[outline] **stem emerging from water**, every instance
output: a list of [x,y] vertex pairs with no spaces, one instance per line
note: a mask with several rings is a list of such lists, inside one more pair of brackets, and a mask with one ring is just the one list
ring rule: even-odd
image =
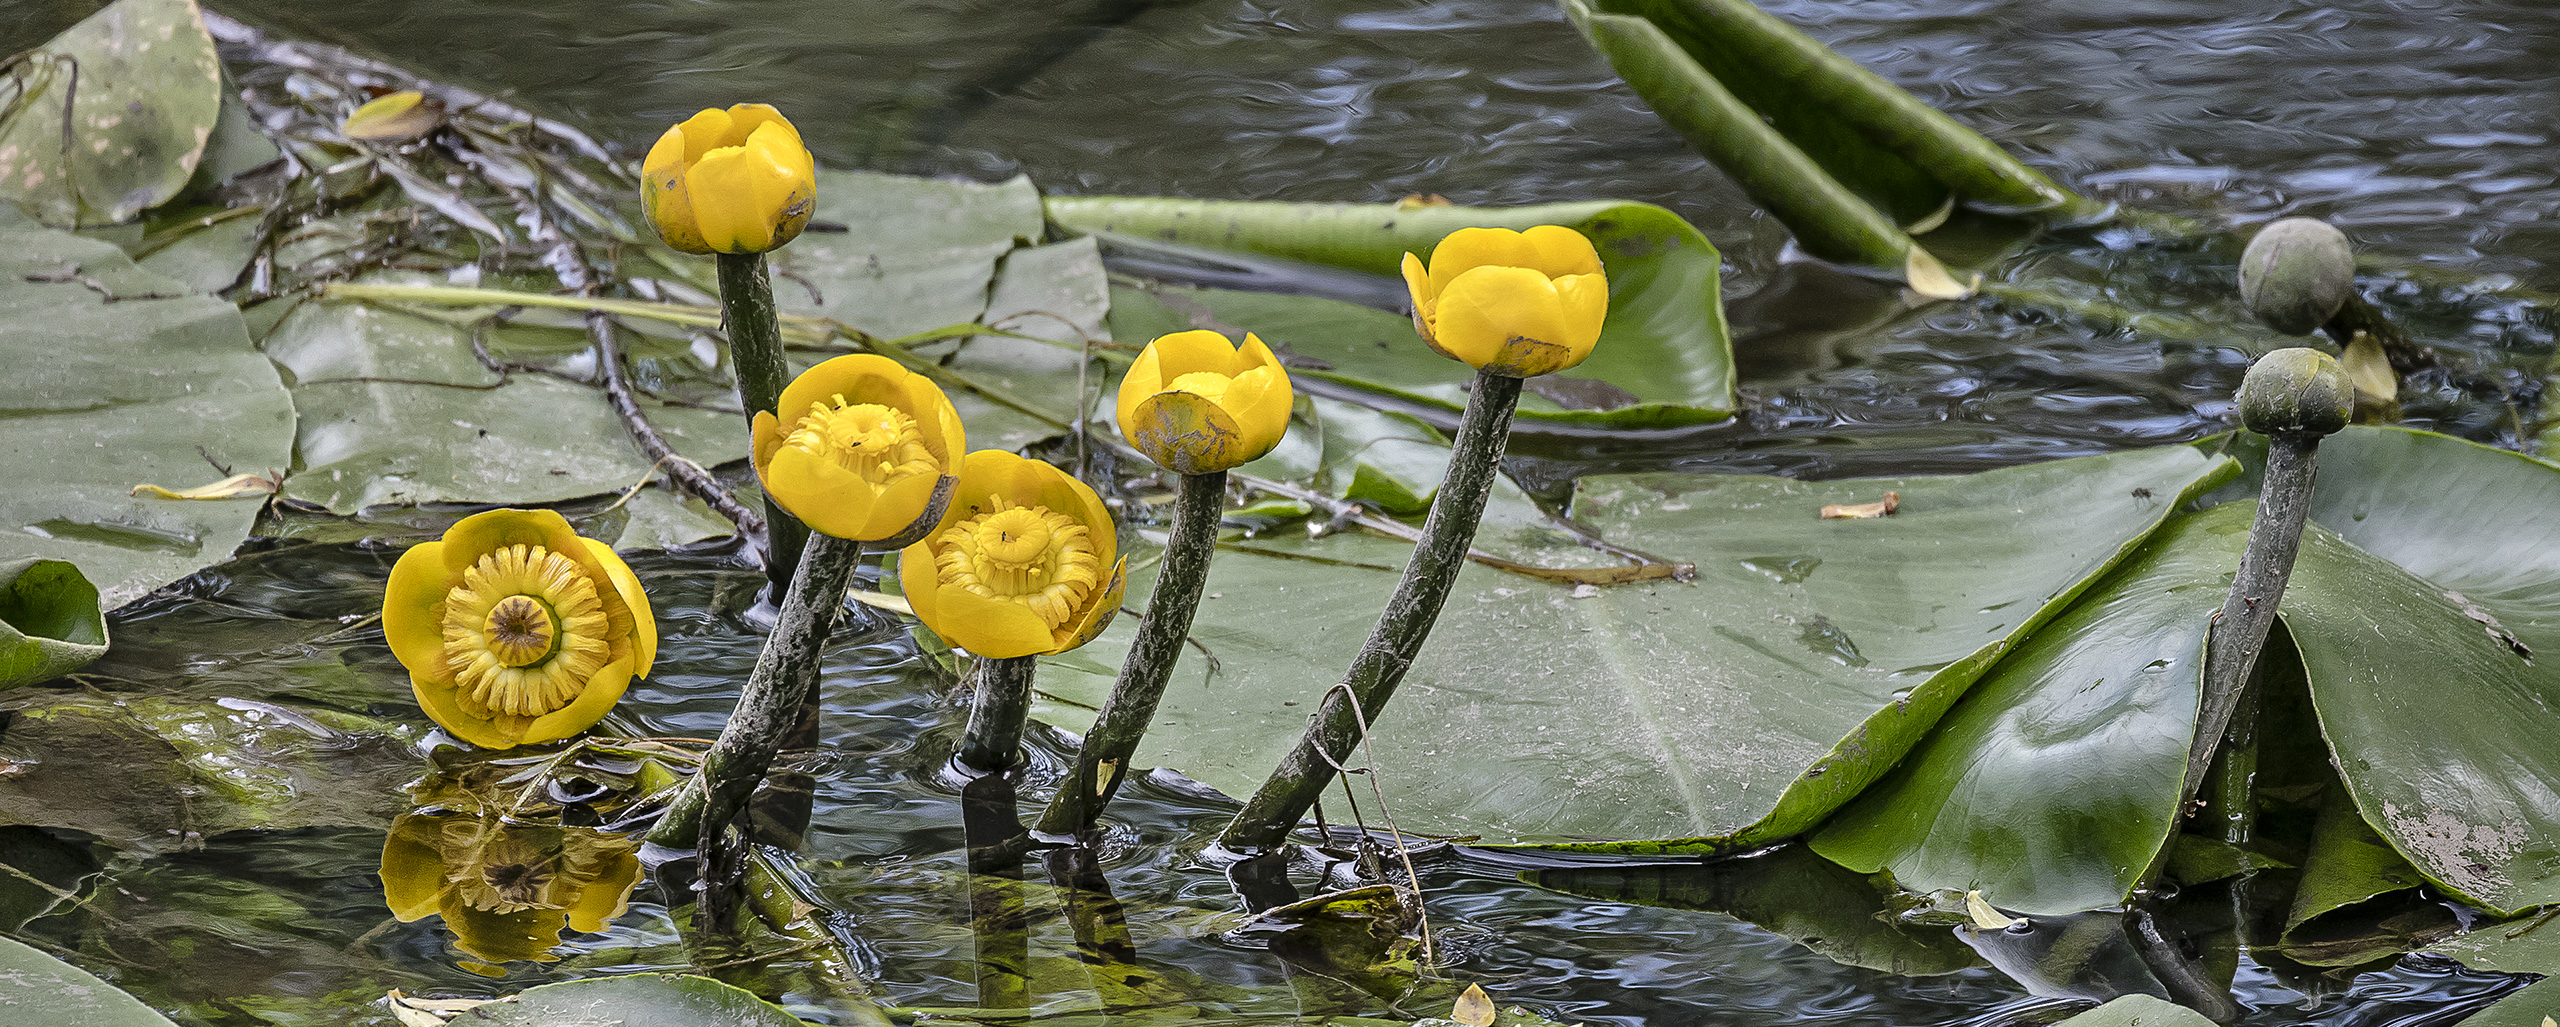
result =
[[[750,422],[758,411],[775,412],[782,392],[791,376],[784,354],[764,254],[715,254],[723,305],[724,323],[729,338],[741,406]],[[767,532],[766,567],[773,597],[781,597],[793,582],[794,570],[810,534],[804,525],[768,497],[765,501]]]
[[975,700],[957,759],[971,770],[992,773],[1013,767],[1019,752],[1019,739],[1027,717],[1037,656],[980,660]]
[[706,834],[717,832],[733,820],[764,775],[815,688],[819,652],[843,603],[846,586],[860,557],[861,543],[819,534],[814,537],[785,598],[773,630],[720,737],[704,758],[701,772],[684,786],[648,837],[651,843],[674,849],[695,849]]
[[1124,779],[1128,762],[1147,729],[1179,657],[1203,590],[1225,499],[1226,471],[1182,476],[1166,547],[1153,593],[1112,692],[1085,737],[1078,758],[1036,826],[1043,835],[1069,836],[1091,828]]
[[[1339,762],[1351,755],[1360,723],[1374,721],[1417,655],[1464,564],[1492,486],[1522,385],[1520,379],[1479,371],[1455,439],[1447,473],[1427,517],[1422,534],[1397,589],[1343,681],[1347,689],[1328,690],[1312,726],[1221,836],[1221,845],[1240,853],[1278,847],[1332,780]],[[1343,698],[1346,690],[1357,699],[1357,711]]]

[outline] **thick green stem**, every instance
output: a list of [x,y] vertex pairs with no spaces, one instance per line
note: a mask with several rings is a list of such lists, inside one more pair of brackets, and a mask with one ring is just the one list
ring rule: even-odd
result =
[[1064,779],[1036,827],[1044,835],[1069,836],[1091,828],[1124,779],[1129,762],[1152,719],[1182,649],[1205,584],[1224,505],[1227,473],[1221,471],[1182,476],[1166,547],[1149,604],[1111,693],[1084,739],[1074,767]]
[[652,843],[674,849],[694,849],[705,833],[718,831],[733,820],[763,777],[814,690],[819,653],[843,605],[845,589],[860,556],[861,543],[822,535],[815,537],[784,600],[774,628],[719,739],[706,754],[701,770],[678,794],[648,838]]
[[[716,254],[725,328],[729,338],[741,406],[750,421],[758,411],[776,412],[779,399],[791,376],[781,342],[775,306],[763,254]],[[783,595],[792,582],[796,565],[810,535],[805,525],[766,497],[767,570],[773,596]]]
[[1427,517],[1422,536],[1395,592],[1339,689],[1327,690],[1313,724],[1221,836],[1221,845],[1238,852],[1264,851],[1280,845],[1334,777],[1339,762],[1349,758],[1363,724],[1373,722],[1402,679],[1432,627],[1465,560],[1493,484],[1522,385],[1519,379],[1479,372],[1455,439],[1446,475]]
[[993,773],[1013,767],[1019,754],[1019,739],[1029,710],[1036,656],[980,660],[974,702],[957,759],[972,770]]
[[[2193,800],[2207,780],[2207,772],[2233,724],[2254,667],[2275,620],[2307,521],[2315,476],[2315,452],[2320,436],[2309,432],[2282,432],[2271,437],[2258,507],[2232,587],[2209,633],[2198,719],[2185,777],[2185,797]],[[2253,725],[2235,729],[2244,737],[2255,734]]]

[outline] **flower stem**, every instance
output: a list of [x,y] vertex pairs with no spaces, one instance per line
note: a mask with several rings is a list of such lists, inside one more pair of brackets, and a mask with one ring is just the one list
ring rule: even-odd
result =
[[960,762],[973,770],[991,773],[1006,770],[1015,764],[1019,751],[1019,739],[1029,709],[1036,657],[1028,656],[979,660],[978,679],[973,706],[958,755]]
[[2203,786],[2216,753],[2223,749],[2227,734],[2244,743],[2253,741],[2255,725],[2234,723],[2251,675],[2272,626],[2298,552],[2315,483],[2315,451],[2321,436],[2306,432],[2282,432],[2271,436],[2258,507],[2230,592],[2209,633],[2196,734],[2192,742],[2185,780],[2186,797],[2192,799]]
[[1179,657],[1203,590],[1224,506],[1227,475],[1225,471],[1181,476],[1165,552],[1149,603],[1111,693],[1086,736],[1073,768],[1062,782],[1036,828],[1044,835],[1069,836],[1091,828],[1123,780],[1128,762],[1147,729]]
[[[1220,844],[1239,853],[1268,850],[1280,845],[1335,776],[1337,764],[1350,757],[1360,724],[1374,721],[1417,655],[1464,564],[1492,487],[1522,385],[1519,379],[1479,371],[1457,433],[1447,471],[1401,581],[1340,688],[1327,691],[1315,722],[1223,833]],[[1357,712],[1344,696],[1346,691],[1357,700]]]
[[[750,422],[758,411],[774,411],[791,374],[784,354],[764,254],[715,254],[723,305],[724,323],[729,338],[741,406]],[[794,579],[794,569],[810,535],[806,526],[766,497],[766,566],[773,596],[782,596]]]
[[695,849],[705,834],[719,831],[735,817],[764,775],[815,687],[819,653],[841,608],[846,586],[859,560],[861,543],[818,534],[814,537],[785,597],[774,628],[720,737],[706,754],[700,772],[682,788],[649,836],[649,842],[672,849]]

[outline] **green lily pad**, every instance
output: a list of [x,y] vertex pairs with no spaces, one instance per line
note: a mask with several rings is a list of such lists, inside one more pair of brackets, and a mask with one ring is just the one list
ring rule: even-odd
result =
[[1978,890],[1997,907],[2026,915],[2055,915],[2119,905],[2173,831],[2195,716],[2205,637],[2249,529],[2252,505],[2236,502],[2166,524],[2141,552],[1994,666],[1891,774],[1841,809],[1810,840],[1815,851],[1860,872],[1888,871],[1904,888]]
[[213,131],[221,104],[221,72],[213,43],[194,0],[118,0],[24,57],[10,73],[9,103],[0,120],[0,195],[51,224],[69,225],[122,222],[175,196],[189,181]]
[[2207,1027],[2214,1022],[2202,1014],[2172,1002],[2148,995],[2125,995],[2111,1000],[2096,1008],[2061,1021],[2056,1027],[2181,1027]]
[[[1462,574],[1429,644],[1376,727],[1380,780],[1404,829],[1642,853],[1720,852],[1801,832],[1883,774],[2002,652],[2019,643],[2156,528],[2189,491],[2216,484],[2232,465],[2191,451],[2151,450],[2014,468],[1979,475],[1812,483],[1748,476],[1674,475],[1585,479],[1573,512],[1614,541],[1697,564],[1696,583],[1657,582],[1598,589],[1594,595],[1473,566]],[[1308,713],[1366,636],[1410,549],[1395,541],[1340,535],[1271,547],[1303,559],[1225,552],[1214,565],[1192,635],[1221,663],[1217,674],[1187,651],[1135,763],[1172,767],[1235,795],[1253,790],[1303,730]],[[1109,678],[1060,663],[1046,669],[1042,689],[1089,706],[1108,692]],[[1877,499],[1899,491],[1902,513],[1874,520],[1819,520],[1821,505]],[[1082,653],[1104,667],[1118,662],[1130,629],[1118,625]],[[1043,712],[1073,730],[1078,712],[1060,703]]]
[[1041,239],[1044,231],[1038,194],[1025,177],[992,184],[825,169],[819,173],[817,219],[849,226],[848,232],[809,232],[769,255],[776,301],[783,313],[831,317],[886,339],[977,320],[986,309],[998,262],[1018,246]]
[[171,1021],[137,999],[89,973],[13,939],[0,937],[0,1006],[8,1009],[13,1020],[26,1023],[77,1024],[86,1027],[173,1027]]
[[[1523,228],[1546,223],[1571,226],[1593,240],[1611,280],[1610,312],[1598,345],[1583,364],[1553,378],[1597,380],[1607,401],[1565,406],[1546,398],[1524,401],[1520,415],[1528,421],[1628,428],[1673,426],[1725,420],[1736,408],[1731,345],[1721,307],[1720,256],[1713,245],[1677,215],[1653,205],[1606,200],[1512,208],[1202,201],[1120,197],[1051,197],[1049,215],[1064,227],[1321,264],[1392,276],[1407,251],[1428,256],[1441,237],[1464,226]],[[1165,332],[1205,326],[1253,333],[1329,367],[1295,366],[1292,374],[1318,377],[1370,392],[1415,399],[1452,409],[1462,406],[1466,368],[1424,347],[1403,315],[1335,300],[1269,293],[1161,288],[1175,315],[1121,312],[1129,290],[1114,296],[1113,328],[1124,341],[1139,342]],[[1125,317],[1144,317],[1146,327],[1132,332]]]
[[51,679],[94,661],[106,651],[107,631],[96,588],[69,562],[28,557],[0,561],[0,689]]
[[184,490],[231,474],[286,468],[295,421],[293,405],[273,366],[252,347],[240,314],[233,306],[137,268],[122,252],[105,243],[27,225],[15,212],[0,210],[0,352],[14,370],[0,382],[0,415],[10,422],[13,444],[0,460],[11,487],[0,499],[0,522],[20,527],[0,534],[0,560],[35,556],[77,563],[109,609],[229,556],[246,537],[260,510],[260,497],[178,502],[128,494],[139,483]]

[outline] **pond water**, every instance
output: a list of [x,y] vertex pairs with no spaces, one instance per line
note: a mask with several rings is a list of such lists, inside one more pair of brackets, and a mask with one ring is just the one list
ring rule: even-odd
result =
[[[1369,201],[1436,193],[1467,204],[1629,197],[1678,209],[1721,247],[1748,412],[1733,424],[1674,435],[1543,442],[1526,468],[1550,478],[1624,469],[1742,470],[1824,475],[1969,469],[2194,438],[2227,426],[2229,393],[2264,333],[2169,341],[1979,302],[1905,312],[1892,290],[1790,258],[1784,234],[1646,109],[1546,3],[1537,0],[888,2],[646,0],[273,0],[215,7],[288,33],[339,43],[581,123],[636,153],[667,123],[705,105],[771,99],[791,112],[824,162],[916,173],[1029,177],[1047,191]],[[2408,421],[2487,441],[2519,443],[2554,342],[2551,316],[2516,297],[2560,291],[2560,148],[2549,113],[2560,108],[2560,22],[2537,0],[2238,5],[2196,0],[1882,0],[1766,5],[2076,187],[2108,200],[2235,225],[2306,213],[2340,223],[2375,261],[2368,289],[2454,367],[2403,386]],[[390,925],[373,878],[385,834],[374,827],[218,834],[200,850],[121,860],[93,913],[37,921],[34,937],[122,961],[94,967],[193,1024],[386,1022],[381,990],[483,995],[570,976],[685,964],[666,906],[642,898],[605,933],[570,937],[560,964],[511,963],[496,982],[466,971],[436,922]],[[1460,852],[1422,867],[1450,972],[1568,1023],[2039,1023],[2069,1011],[1986,968],[1915,979],[1846,967],[1722,914],[1574,900],[1518,884],[1509,863]],[[942,681],[896,630],[845,638],[832,652],[810,879],[846,919],[885,998],[903,1005],[968,1005],[975,996],[957,793],[934,774],[959,727]],[[382,540],[283,547],[120,613],[108,674],[185,692],[253,699],[334,694],[352,711],[424,723],[396,699],[401,673],[375,634],[333,639],[341,615],[375,604],[401,529],[382,524]],[[1150,781],[1123,793],[1105,869],[1136,925],[1141,960],[1260,995],[1238,1015],[1284,1019],[1296,1010],[1283,963],[1202,923],[1234,898],[1197,855],[1233,807],[1196,791]],[[756,578],[709,551],[640,560],[668,636],[662,670],[624,706],[633,733],[710,736],[757,641],[740,616]],[[2043,240],[2013,262],[2130,303],[2231,322],[2234,251],[2092,234]],[[2510,979],[2412,959],[2314,1003],[2252,966],[2240,973],[2251,1025],[2448,1023],[2514,986]],[[94,4],[34,2],[0,47],[33,43]],[[1038,739],[1040,769],[1055,770],[1057,747]]]

